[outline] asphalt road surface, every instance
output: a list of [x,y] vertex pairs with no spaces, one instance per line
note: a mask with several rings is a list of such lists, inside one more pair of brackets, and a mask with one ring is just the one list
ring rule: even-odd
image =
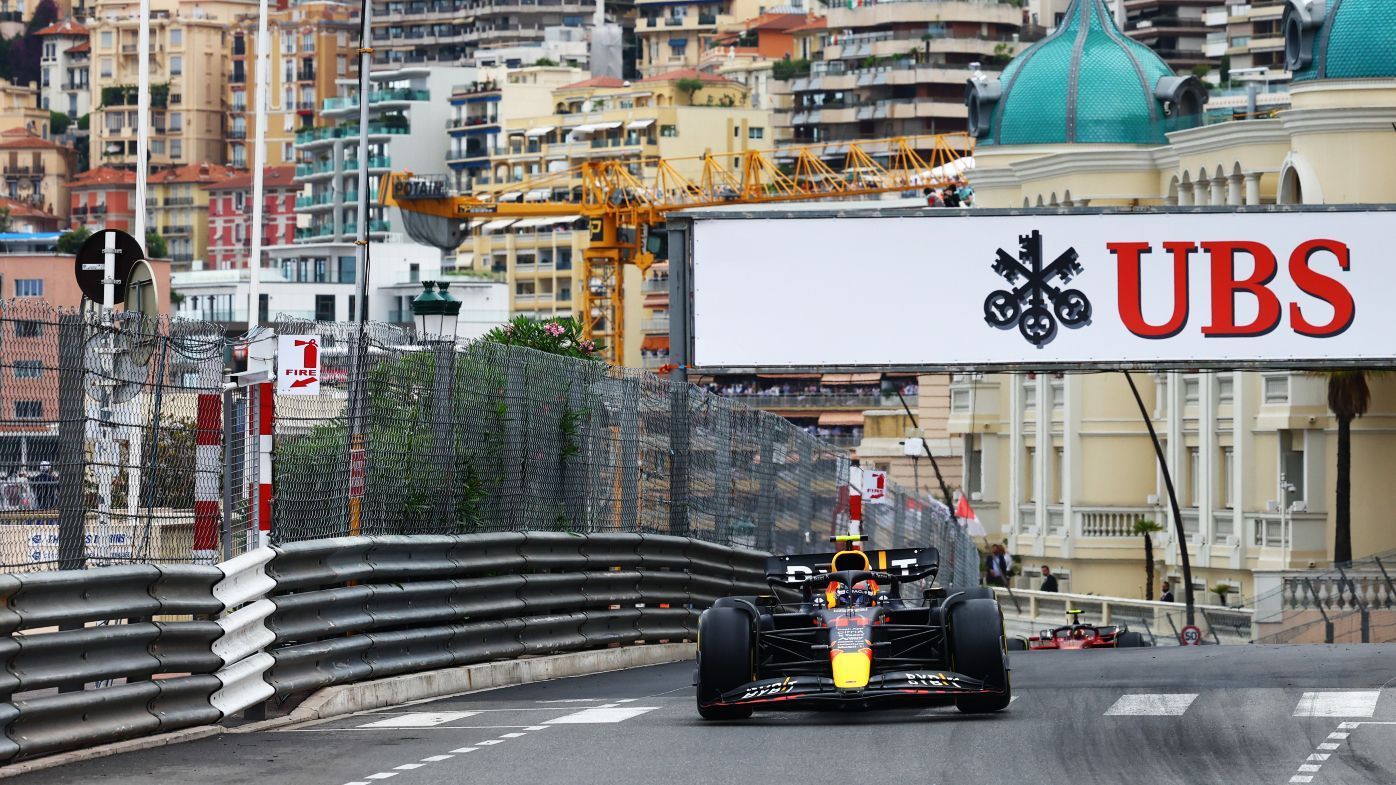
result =
[[1002,714],[970,717],[948,708],[870,712],[779,712],[731,723],[705,723],[695,715],[690,663],[676,663],[457,696],[264,732],[237,733],[69,765],[16,777],[21,785],[84,783],[215,785],[454,785],[469,783],[652,785],[833,782],[875,785],[998,784],[1297,783],[1387,785],[1396,782],[1396,694],[1383,688],[1396,677],[1396,645],[1252,647],[1248,646],[1018,653],[1013,656],[1015,700]]

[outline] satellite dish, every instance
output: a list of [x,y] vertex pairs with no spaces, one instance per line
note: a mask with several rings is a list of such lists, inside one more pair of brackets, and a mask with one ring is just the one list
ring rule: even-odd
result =
[[96,401],[101,402],[105,400],[109,405],[118,405],[128,401],[139,393],[148,376],[148,370],[143,364],[136,362],[134,350],[138,338],[130,332],[112,329],[101,329],[88,339],[84,351],[84,384],[86,395]]
[[133,264],[127,277],[125,289],[125,309],[127,316],[123,330],[132,336],[132,360],[141,366],[148,365],[158,340],[159,308],[159,289],[148,261],[140,260]]

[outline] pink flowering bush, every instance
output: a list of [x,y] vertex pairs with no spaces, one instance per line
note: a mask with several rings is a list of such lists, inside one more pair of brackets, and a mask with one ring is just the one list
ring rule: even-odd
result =
[[485,340],[508,345],[525,346],[536,350],[560,355],[585,359],[598,360],[600,348],[595,341],[583,337],[580,323],[569,317],[560,317],[544,320],[538,320],[520,316],[486,334]]

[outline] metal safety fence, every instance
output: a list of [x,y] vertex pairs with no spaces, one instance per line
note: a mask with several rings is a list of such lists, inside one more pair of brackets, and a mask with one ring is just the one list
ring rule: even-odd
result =
[[[247,339],[225,336],[220,325],[186,320],[101,320],[96,312],[60,309],[40,300],[0,301],[0,572],[18,572],[127,564],[216,563],[263,544],[363,535],[462,534],[503,531],[622,532],[665,534],[782,553],[827,550],[827,536],[842,532],[848,516],[849,455],[777,416],[655,374],[488,342],[423,344],[407,329],[370,323],[360,352],[357,325],[286,320]],[[944,506],[893,487],[886,506],[870,508],[864,524],[876,547],[937,546],[945,556],[945,583],[973,584],[978,558],[964,529],[950,522]],[[320,392],[316,395],[273,394],[273,384],[239,385],[226,374],[235,349],[248,351],[252,367],[272,368],[277,333],[320,336]]]

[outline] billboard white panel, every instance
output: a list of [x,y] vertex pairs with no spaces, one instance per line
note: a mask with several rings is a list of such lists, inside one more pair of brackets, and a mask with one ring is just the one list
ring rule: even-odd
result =
[[1327,364],[1390,365],[1396,356],[1396,212],[1381,209],[1341,211],[936,214],[882,216],[697,218],[691,226],[692,366],[700,368],[1015,367],[1087,366],[1290,367]]

